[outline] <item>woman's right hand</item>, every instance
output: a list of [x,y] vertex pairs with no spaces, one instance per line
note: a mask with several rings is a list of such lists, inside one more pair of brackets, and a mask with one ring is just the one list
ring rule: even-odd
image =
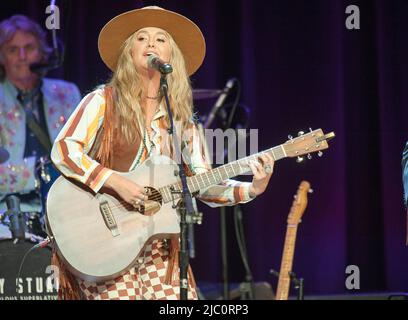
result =
[[122,199],[133,206],[142,205],[148,198],[144,191],[144,187],[143,187],[136,183],[114,172],[106,181],[104,185],[115,191]]

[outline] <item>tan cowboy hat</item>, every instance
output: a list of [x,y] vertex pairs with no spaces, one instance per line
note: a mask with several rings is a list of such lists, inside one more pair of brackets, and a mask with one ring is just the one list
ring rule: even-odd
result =
[[151,6],[129,11],[119,15],[110,20],[102,29],[99,35],[98,44],[99,52],[102,59],[109,69],[115,71],[120,52],[121,46],[129,36],[138,30],[145,27],[158,27],[168,32],[174,39],[183,54],[186,64],[188,75],[192,75],[201,65],[205,55],[206,47],[204,38],[202,32],[196,24],[187,18],[177,13],[155,6]]

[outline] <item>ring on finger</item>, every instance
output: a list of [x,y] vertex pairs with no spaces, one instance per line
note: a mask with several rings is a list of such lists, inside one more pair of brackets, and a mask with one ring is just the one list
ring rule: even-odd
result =
[[148,187],[144,187],[144,191],[143,194],[147,196],[150,195],[150,191],[151,192],[149,188]]
[[265,172],[268,174],[272,173],[272,166],[270,164],[266,164],[264,167]]

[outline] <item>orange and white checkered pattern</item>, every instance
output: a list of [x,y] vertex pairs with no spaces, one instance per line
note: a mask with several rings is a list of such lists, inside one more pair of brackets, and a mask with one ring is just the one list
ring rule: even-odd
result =
[[[171,285],[164,285],[168,261],[168,251],[163,241],[155,240],[148,244],[138,261],[138,265],[132,268],[123,275],[113,280],[102,283],[95,283],[79,280],[79,286],[85,299],[90,300],[177,300],[180,298],[179,293],[179,277],[175,277]],[[196,288],[192,285],[193,281],[189,280],[188,300],[198,300]],[[179,273],[179,269],[173,271]]]

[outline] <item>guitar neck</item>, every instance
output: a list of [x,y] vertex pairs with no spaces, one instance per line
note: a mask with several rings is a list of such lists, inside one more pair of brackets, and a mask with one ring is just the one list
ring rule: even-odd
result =
[[287,157],[282,146],[278,146],[267,150],[232,162],[227,164],[208,171],[204,173],[189,177],[189,187],[190,191],[195,192],[205,188],[209,186],[217,184],[225,180],[245,173],[250,171],[249,163],[257,159],[261,154],[265,153],[269,154],[273,157],[275,161]]
[[296,238],[298,225],[288,225],[286,235],[280,271],[278,284],[276,296],[276,300],[286,300],[288,299],[290,284],[291,279],[289,274],[292,270],[293,261]]
[[[268,154],[272,156],[275,161],[287,157],[282,144],[275,147],[229,163],[210,170],[206,172],[192,176],[187,178],[187,184],[190,192],[193,193],[206,188],[210,186],[218,184],[225,180],[235,177],[248,172],[251,170],[248,164],[252,161],[256,160],[262,154]],[[164,202],[172,201],[171,189],[181,191],[181,182],[161,188],[161,193],[162,193]],[[180,198],[182,196],[173,195],[174,199]]]
[[[195,193],[210,186],[218,184],[223,181],[242,174],[250,172],[249,162],[257,159],[262,154],[270,154],[273,158],[276,161],[286,157],[299,157],[305,154],[309,157],[310,153],[317,152],[328,148],[327,140],[331,139],[335,136],[333,132],[325,135],[321,129],[318,129],[305,134],[301,132],[297,138],[291,138],[285,143],[267,150],[232,162],[200,174],[195,175],[187,178],[187,184],[190,193]],[[165,186],[158,190],[162,196],[164,203],[172,201],[181,197],[180,192],[182,189],[180,181],[174,184]]]

